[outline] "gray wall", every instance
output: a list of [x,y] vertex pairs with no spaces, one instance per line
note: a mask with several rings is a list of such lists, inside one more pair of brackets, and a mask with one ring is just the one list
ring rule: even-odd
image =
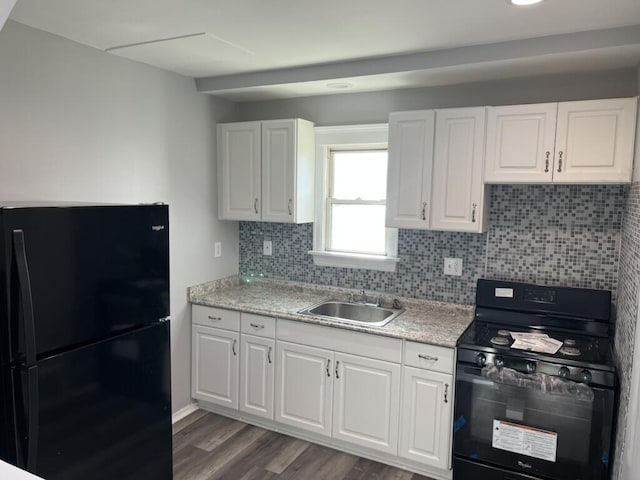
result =
[[[217,221],[215,162],[215,122],[236,120],[237,109],[234,104],[197,93],[192,79],[122,59],[10,21],[0,33],[0,200],[40,200],[130,203],[161,201],[170,205],[173,410],[177,410],[190,402],[190,311],[186,299],[187,286],[235,274],[238,270],[238,223]],[[213,258],[213,241],[223,241],[223,258]]]
[[571,74],[475,83],[447,86],[377,92],[328,95],[281,100],[240,103],[241,120],[260,120],[298,117],[313,121],[318,125],[335,125],[367,123],[387,123],[389,112],[435,108],[512,104],[632,96],[636,95],[636,74],[634,69],[628,69],[593,73]]

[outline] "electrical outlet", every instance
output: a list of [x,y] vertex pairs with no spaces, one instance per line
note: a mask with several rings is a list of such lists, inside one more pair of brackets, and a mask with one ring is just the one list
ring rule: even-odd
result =
[[272,241],[270,240],[264,240],[263,243],[263,255],[270,256],[272,255]]
[[214,256],[217,257],[221,257],[222,255],[222,243],[220,242],[215,242],[214,245]]
[[444,258],[444,274],[447,275],[462,276],[462,263],[463,263],[461,258]]

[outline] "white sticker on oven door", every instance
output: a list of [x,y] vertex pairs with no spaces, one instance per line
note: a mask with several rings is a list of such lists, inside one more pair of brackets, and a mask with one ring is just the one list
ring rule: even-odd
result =
[[513,298],[514,294],[514,290],[511,288],[495,288],[495,292],[494,293],[496,298]]
[[543,430],[536,428],[494,419],[493,426],[492,447],[495,448],[520,454],[553,462],[556,462],[557,440],[557,432]]

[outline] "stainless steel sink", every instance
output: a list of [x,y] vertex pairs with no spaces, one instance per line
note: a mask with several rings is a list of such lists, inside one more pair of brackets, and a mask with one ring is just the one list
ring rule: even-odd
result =
[[395,310],[377,306],[373,304],[355,303],[336,301],[325,301],[300,310],[298,313],[333,319],[340,321],[356,324],[375,326],[384,326],[404,311],[404,309]]

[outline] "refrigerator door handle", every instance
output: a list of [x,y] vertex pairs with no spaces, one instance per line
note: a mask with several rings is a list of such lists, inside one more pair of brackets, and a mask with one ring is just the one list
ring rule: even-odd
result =
[[22,309],[22,318],[25,337],[25,346],[26,364],[29,366],[35,364],[36,357],[35,323],[34,318],[32,292],[24,238],[24,232],[20,228],[13,231],[13,237],[14,255],[16,263],[19,283],[20,287],[20,294]]
[[39,393],[38,366],[28,366],[26,370],[27,378],[27,397],[26,401],[27,413],[27,434],[26,469],[32,473],[36,473],[36,465],[39,429]]

